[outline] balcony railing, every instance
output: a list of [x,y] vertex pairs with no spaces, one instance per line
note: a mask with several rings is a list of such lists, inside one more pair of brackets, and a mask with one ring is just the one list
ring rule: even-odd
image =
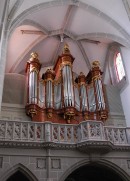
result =
[[26,142],[45,143],[49,143],[72,144],[72,145],[84,142],[91,141],[106,141],[111,143],[114,145],[125,145],[130,146],[129,141],[129,134],[130,130],[129,128],[113,127],[104,126],[102,122],[98,121],[85,121],[79,124],[80,125],[62,124],[56,124],[48,122],[42,123],[27,122],[9,121],[0,121],[0,141],[17,142]]

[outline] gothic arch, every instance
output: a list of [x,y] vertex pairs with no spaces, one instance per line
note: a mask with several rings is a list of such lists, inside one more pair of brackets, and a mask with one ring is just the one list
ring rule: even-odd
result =
[[31,181],[38,181],[38,179],[36,177],[28,168],[21,164],[18,164],[16,165],[7,171],[2,178],[2,181],[5,181],[11,176],[18,171],[21,171],[19,172],[23,173],[23,175],[24,175]]
[[103,167],[104,165],[104,167],[109,169],[113,171],[120,177],[124,180],[122,181],[129,181],[130,178],[128,174],[121,168],[115,164],[109,161],[105,160],[97,161],[83,160],[79,162],[78,163],[71,166],[71,168],[68,168],[66,172],[63,174],[59,180],[60,181],[65,181],[66,178],[72,173],[76,170],[84,166],[88,166],[93,163],[98,164],[96,165]]

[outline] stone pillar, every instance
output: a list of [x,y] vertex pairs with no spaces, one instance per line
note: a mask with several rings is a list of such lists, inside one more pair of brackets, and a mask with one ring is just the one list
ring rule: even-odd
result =
[[3,92],[4,76],[5,72],[6,58],[7,48],[8,32],[6,29],[7,23],[8,11],[9,5],[9,1],[2,1],[1,0],[0,5],[2,8],[0,9],[3,9],[1,23],[0,38],[0,111],[1,109],[2,98]]

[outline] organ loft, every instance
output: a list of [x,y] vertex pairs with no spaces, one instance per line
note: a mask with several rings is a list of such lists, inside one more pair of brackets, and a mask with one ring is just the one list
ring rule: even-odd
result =
[[62,54],[59,56],[53,69],[48,69],[40,78],[40,72],[41,66],[40,62],[38,58],[38,54],[34,52],[31,54],[31,58],[27,62],[26,68],[27,80],[27,96],[26,113],[31,117],[32,121],[39,122],[45,122],[47,121],[55,123],[72,124],[78,124],[83,121],[88,120],[96,120],[103,121],[107,120],[108,116],[108,112],[106,99],[105,92],[105,88],[102,82],[102,72],[100,68],[100,64],[99,61],[94,61],[92,64],[92,68],[86,76],[81,72],[76,78],[74,77],[73,68],[74,57],[70,54],[69,45],[65,44]]

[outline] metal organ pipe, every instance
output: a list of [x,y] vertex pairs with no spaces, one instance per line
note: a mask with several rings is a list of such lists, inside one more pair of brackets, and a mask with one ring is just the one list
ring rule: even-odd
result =
[[107,117],[107,113],[105,101],[105,97],[104,93],[103,86],[101,78],[102,73],[100,69],[100,65],[99,61],[94,61],[92,64],[92,78],[95,91],[96,107],[97,107],[96,109],[99,113],[99,119],[105,120]]
[[46,82],[46,93],[47,91],[46,98],[46,107],[49,108],[53,108],[53,104],[51,103],[53,103],[52,99],[53,100],[52,94],[53,96],[52,91],[52,81],[50,80]]
[[91,112],[95,112],[96,110],[96,102],[95,97],[93,84],[89,86],[91,87],[88,88],[88,94],[89,108],[90,113]]
[[38,100],[38,93],[37,89],[38,85],[37,87],[38,83],[38,74],[35,69],[33,70],[29,73],[29,104],[37,104]]
[[41,108],[45,108],[45,84],[43,80],[41,79],[39,82],[39,105]]
[[79,76],[78,77],[79,90],[80,96],[80,107],[81,113],[82,111],[85,117],[85,120],[88,116],[88,111],[89,113],[88,106],[88,100],[87,91],[86,80],[85,75],[81,72]]
[[82,84],[80,88],[81,94],[81,110],[84,111],[88,111],[88,105],[87,98],[86,87],[83,83],[83,86]]
[[29,61],[27,61],[26,71],[28,75],[28,98],[29,102],[27,103],[32,104],[37,104],[38,102],[38,86],[39,72],[41,67],[41,63],[40,65],[38,58],[38,54],[34,52],[31,55],[31,59],[30,57]]
[[78,87],[75,85],[74,88],[75,102],[75,107],[79,112],[80,110],[80,100]]
[[62,84],[63,84],[62,89],[63,87],[62,92],[63,98],[62,98],[64,105],[64,117],[67,121],[69,124],[72,118],[74,119],[75,113],[75,107],[73,106],[75,106],[74,102],[75,104],[74,93],[74,85],[72,73],[72,64],[74,60],[74,59],[70,53],[69,46],[66,44],[64,47],[63,53],[62,54],[58,61],[59,65],[60,64],[62,80],[63,81]]
[[97,104],[97,110],[102,110],[104,107],[105,109],[104,104],[104,99],[102,86],[101,79],[101,72],[99,68],[99,62],[95,62],[95,64],[93,61],[94,66],[93,64],[92,70],[93,78],[92,77],[93,81],[93,84],[95,89]]
[[63,76],[62,74],[63,78],[64,92],[64,101],[65,107],[72,106],[74,106],[74,98],[73,87],[72,78],[72,74],[71,67],[68,65],[64,65],[63,68],[63,72],[62,70]]
[[54,85],[54,108],[57,110],[62,108],[62,104],[61,93],[61,82],[57,83]]
[[27,108],[27,114],[31,116],[32,118],[36,113],[37,112],[33,105],[37,105],[38,103],[39,98],[38,97],[38,89],[39,73],[41,66],[41,65],[38,59],[38,54],[36,52],[32,52],[34,53],[31,53],[31,57],[30,58],[27,62],[26,68],[26,72],[28,77],[28,94],[27,92],[28,98],[28,104],[31,104],[31,106]]
[[98,80],[95,80],[95,84],[96,92],[98,103],[98,110],[102,110],[105,109],[105,102],[103,94],[102,83],[100,79],[96,79]]
[[64,104],[66,108],[69,104],[68,103],[68,85],[67,72],[66,74],[67,70],[66,72],[66,66],[64,66],[63,69],[62,74],[63,72],[62,76],[63,78],[63,82],[64,92],[63,90],[64,94]]
[[46,95],[45,93],[46,97],[46,108],[52,108],[53,110],[54,106],[54,96],[53,98],[54,87],[53,80],[54,82],[55,75],[54,71],[52,69],[48,69],[45,74],[45,79],[46,85],[45,83],[46,89]]
[[70,83],[69,84],[70,88],[70,92],[68,88],[68,90],[70,94],[69,95],[69,100],[70,106],[74,106],[74,91],[73,87],[74,87],[73,83],[72,79],[73,81],[72,70],[70,66],[68,66],[69,72],[69,78],[68,76]]

